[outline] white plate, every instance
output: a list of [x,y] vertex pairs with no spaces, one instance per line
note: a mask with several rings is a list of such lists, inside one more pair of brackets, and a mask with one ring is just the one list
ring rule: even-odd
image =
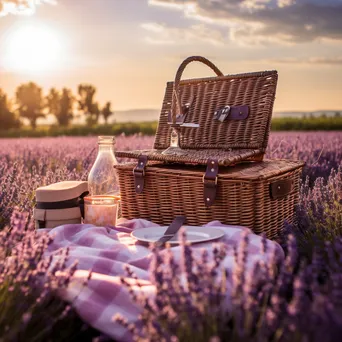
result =
[[[191,243],[196,243],[209,241],[217,239],[223,237],[224,233],[221,229],[213,227],[182,226],[185,228],[187,241]],[[130,234],[139,241],[151,243],[156,241],[160,239],[164,234],[168,227],[169,226],[164,226],[158,227],[152,227],[137,229]],[[180,236],[178,236],[179,230],[174,237],[167,242],[172,245],[176,245],[180,243]]]

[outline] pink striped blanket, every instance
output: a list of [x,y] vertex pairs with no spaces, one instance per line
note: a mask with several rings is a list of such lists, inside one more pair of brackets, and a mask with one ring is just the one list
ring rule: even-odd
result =
[[[115,227],[98,227],[90,225],[63,225],[50,230],[49,234],[54,235],[54,240],[47,253],[57,255],[61,248],[69,247],[70,251],[69,258],[69,264],[78,259],[78,268],[68,289],[61,294],[64,299],[70,301],[82,319],[95,328],[118,341],[131,341],[131,336],[123,327],[111,320],[115,314],[119,313],[126,317],[130,323],[136,321],[140,310],[131,300],[127,290],[121,285],[120,276],[126,276],[124,266],[128,265],[145,284],[142,288],[146,295],[153,296],[154,288],[150,282],[148,270],[151,254],[148,246],[138,243],[130,234],[134,229],[155,226],[157,230],[159,226],[145,220],[138,219],[129,221],[122,221]],[[273,249],[282,257],[284,252],[277,243],[268,240],[267,254],[260,254],[262,238],[254,234],[249,234],[249,252],[248,265],[252,265],[257,260],[268,261]],[[217,221],[207,224],[209,230],[211,226],[219,226],[226,234],[219,241],[231,246],[238,244],[244,231],[251,232],[246,228],[235,226],[224,226]],[[224,262],[224,266],[229,269],[233,269],[233,249],[230,247]],[[194,244],[194,254],[199,253],[200,249],[207,248],[210,253],[213,242]],[[176,246],[172,248],[176,260],[180,258],[180,247]],[[84,287],[84,281],[88,276],[89,270],[93,270],[89,283]]]

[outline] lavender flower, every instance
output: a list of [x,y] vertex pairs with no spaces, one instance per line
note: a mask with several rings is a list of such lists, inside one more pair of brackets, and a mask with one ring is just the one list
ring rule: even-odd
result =
[[[323,283],[320,279],[319,256],[322,251],[317,251],[311,263],[300,262],[300,256],[297,252],[296,240],[293,235],[288,237],[286,258],[281,262],[274,257],[274,269],[261,262],[256,262],[250,271],[245,267],[248,256],[248,235],[244,235],[235,253],[235,266],[232,276],[232,290],[231,295],[232,309],[228,311],[222,305],[226,299],[226,289],[223,285],[229,278],[222,277],[222,261],[225,254],[218,244],[213,247],[214,261],[208,261],[207,253],[203,252],[199,259],[193,257],[193,250],[183,239],[182,244],[182,267],[175,267],[170,250],[162,251],[153,249],[154,257],[159,262],[151,264],[152,279],[156,289],[156,296],[147,309],[144,309],[138,323],[139,329],[130,329],[136,341],[170,341],[172,336],[176,336],[180,342],[192,340],[201,341],[274,341],[321,341],[324,335],[324,341],[331,342],[336,341],[335,337],[342,333],[342,303],[341,299],[342,277],[342,268],[337,266],[341,259],[339,255],[331,254],[331,262],[325,266],[328,276]],[[186,280],[199,279],[201,286],[187,286],[187,282],[182,283],[182,274]],[[336,250],[342,249],[342,240],[337,240]],[[125,326],[130,324],[119,318],[118,322]],[[332,248],[328,243],[325,247],[325,254]],[[190,257],[192,262],[185,262],[185,257]],[[173,282],[170,281],[170,274],[173,274]],[[170,259],[173,263],[170,271]],[[136,302],[143,305],[141,299]]]
[[[96,138],[60,137],[58,138],[42,138],[38,139],[32,138],[14,139],[0,139],[0,230],[8,223],[15,206],[19,206],[22,212],[31,212],[34,204],[34,190],[40,186],[64,180],[85,180],[96,156],[94,148],[96,144]],[[317,177],[322,177],[327,181],[332,169],[336,171],[341,164],[342,158],[342,138],[340,132],[320,132],[308,133],[288,132],[284,133],[272,132],[270,136],[267,157],[278,159],[292,159],[306,161],[306,166],[303,173],[303,180],[309,177],[308,183],[311,187]],[[153,144],[154,137],[137,135],[128,137],[122,136],[117,137],[117,148],[121,150],[142,149],[150,148]]]
[[[158,289],[155,301],[145,298],[134,288],[131,294],[144,308],[140,326],[127,328],[143,342],[143,335],[150,341],[179,341],[190,340],[198,337],[198,341],[220,340],[225,341],[331,341],[341,333],[342,302],[341,277],[342,255],[342,136],[340,132],[308,133],[271,133],[267,156],[273,158],[299,159],[306,162],[300,193],[300,202],[296,210],[296,224],[286,226],[292,236],[288,238],[286,259],[280,264],[275,253],[269,262],[257,264],[250,272],[246,271],[248,236],[235,251],[235,266],[231,275],[223,269],[221,261],[225,254],[225,249],[219,245],[213,248],[214,261],[209,261],[208,251],[203,251],[199,259],[195,258],[191,247],[183,244],[183,259],[180,265],[176,263],[170,248],[162,252],[153,250],[154,261],[151,265],[151,278]],[[63,327],[58,332],[64,331],[72,311],[54,297],[54,289],[59,286],[66,286],[77,265],[66,266],[68,251],[63,251],[56,263],[52,258],[43,258],[43,254],[51,239],[47,235],[35,236],[32,225],[32,210],[35,202],[34,191],[37,187],[64,180],[84,180],[95,158],[94,144],[97,138],[48,138],[44,139],[0,139],[0,230],[9,225],[12,216],[11,230],[5,228],[0,235],[0,296],[6,299],[2,306],[5,314],[0,324],[0,334],[10,340],[18,340],[18,334],[25,334],[25,341],[30,340],[31,327],[38,322],[50,331],[63,322]],[[117,140],[118,149],[122,150],[150,148],[153,143],[153,137],[137,135],[130,137],[120,136]],[[225,291],[229,280],[232,280],[232,298],[233,308],[231,312],[223,312],[221,303],[225,300]],[[42,318],[41,309],[47,303],[53,303],[51,311]],[[269,252],[268,240],[263,239],[261,254]],[[56,271],[66,269],[65,278],[56,277]],[[11,315],[14,305],[18,313],[13,320]],[[44,340],[48,333],[43,329],[39,337]],[[301,317],[300,312],[305,310],[305,317]],[[43,286],[41,280],[48,279]],[[305,258],[309,264],[302,264]]]
[[320,245],[322,248],[325,241],[333,241],[342,236],[342,166],[336,171],[333,169],[325,184],[322,178],[315,179],[314,187],[310,188],[308,180],[301,186],[300,195],[300,202],[296,209],[296,223],[292,225],[287,225],[286,230],[291,232],[296,235],[299,246],[299,252],[311,260],[314,250],[314,246]]
[[[147,341],[187,341],[191,340],[206,341],[219,330],[216,318],[222,310],[222,303],[225,294],[226,286],[222,286],[226,281],[226,277],[222,276],[224,273],[221,267],[222,261],[225,255],[225,247],[218,245],[214,247],[214,261],[203,265],[203,261],[208,259],[207,252],[203,252],[200,260],[194,259],[192,249],[185,240],[185,231],[181,231],[182,239],[181,246],[182,250],[181,265],[176,264],[169,247],[162,251],[152,247],[153,258],[150,267],[151,279],[156,288],[156,293],[152,302],[148,301],[143,295],[139,296],[133,295],[132,297],[140,306],[145,307],[137,325],[141,327],[138,331],[133,331],[136,340]],[[117,316],[116,321],[125,326],[129,323]],[[132,295],[132,286],[126,282],[124,283]],[[215,283],[213,279],[221,277],[221,281]],[[132,276],[132,271],[127,271],[128,275]],[[213,278],[213,271],[216,276]]]
[[[1,300],[0,333],[2,341],[46,341],[60,321],[67,322],[74,314],[71,306],[58,299],[57,290],[67,287],[76,267],[75,262],[67,268],[66,263],[68,257],[68,250],[62,251],[58,261],[53,264],[53,258],[44,258],[44,253],[51,241],[51,237],[44,233],[36,234],[29,220],[29,215],[14,211],[12,215],[10,226],[0,232],[0,296]],[[68,337],[70,341],[76,332],[65,328],[65,335],[60,334],[61,340]]]

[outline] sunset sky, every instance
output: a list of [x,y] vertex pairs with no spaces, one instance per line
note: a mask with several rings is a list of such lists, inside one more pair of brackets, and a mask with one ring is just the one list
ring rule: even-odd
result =
[[[336,109],[342,109],[342,0],[200,0],[196,1],[164,0],[59,0],[56,5],[40,4],[32,15],[18,15],[8,14],[0,17],[0,87],[11,95],[20,83],[32,80],[44,87],[45,92],[52,86],[59,88],[66,86],[75,91],[78,84],[82,82],[93,83],[98,89],[97,99],[102,103],[110,99],[115,110],[146,108],[160,108],[166,82],[173,79],[178,66],[184,58],[190,55],[202,55],[212,60],[225,74],[274,69],[279,71],[279,81],[275,107],[276,111]],[[211,71],[203,66],[191,65],[185,73],[184,77],[211,76]]]

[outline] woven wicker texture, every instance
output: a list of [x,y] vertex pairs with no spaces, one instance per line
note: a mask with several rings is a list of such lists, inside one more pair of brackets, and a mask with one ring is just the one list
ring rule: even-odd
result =
[[[153,149],[160,150],[166,150],[170,145],[171,126],[168,122],[170,112],[174,123],[177,115],[182,114],[184,104],[190,103],[184,122],[199,124],[199,128],[180,127],[180,147],[188,151],[181,151],[180,159],[175,160],[176,155],[149,154],[149,159],[152,160],[184,162],[185,155],[189,156],[186,160],[191,163],[205,164],[204,160],[212,156],[210,149],[217,149],[226,150],[219,158],[219,164],[226,165],[237,162],[235,156],[239,154],[244,155],[244,151],[232,154],[230,149],[240,150],[251,149],[260,151],[252,154],[257,156],[256,160],[260,160],[259,156],[264,153],[267,146],[271,119],[276,90],[278,76],[277,71],[266,71],[224,76],[218,68],[205,58],[198,56],[194,56],[186,59],[180,66],[176,74],[175,81],[167,84]],[[214,77],[184,80],[180,81],[183,71],[188,64],[194,61],[204,63],[214,70],[218,76]],[[232,106],[249,106],[249,114],[246,120],[234,120],[229,117],[223,122],[213,119],[214,113],[227,105]],[[196,157],[197,151],[191,150],[208,150],[201,153],[207,157],[198,159]],[[139,154],[135,152],[128,155],[125,151],[125,156],[135,158]],[[117,151],[117,157],[123,157],[123,152]]]
[[[144,218],[163,225],[169,225],[176,215],[186,215],[188,225],[202,225],[214,220],[218,220],[226,224],[247,226],[257,233],[265,232],[268,238],[277,239],[283,227],[285,220],[292,223],[294,216],[294,208],[299,196],[299,179],[303,163],[284,160],[268,160],[260,163],[246,163],[227,168],[219,168],[217,195],[214,205],[208,208],[204,205],[203,196],[203,185],[202,178],[206,168],[199,166],[181,166],[173,165],[167,166],[160,164],[153,163],[146,168],[144,192],[138,195],[135,191],[132,171],[137,163],[122,164],[116,166],[119,176],[122,204],[122,216],[129,219],[136,218]],[[272,199],[270,193],[270,185],[273,181],[289,179],[294,180],[294,186],[291,192],[282,198]]]
[[[191,128],[185,127],[181,128],[182,135],[180,141],[181,148],[204,149],[217,148],[221,149],[238,148],[250,148],[254,149],[267,147],[270,122],[273,108],[278,75],[276,71],[257,72],[207,78],[203,78],[178,81],[186,65],[193,61],[199,61],[208,65],[206,58],[195,56],[186,59],[179,68],[174,82],[168,82],[167,85],[154,145],[154,149],[165,149],[169,146],[171,129],[168,123],[168,115],[172,107],[177,107],[172,100],[174,94],[178,94],[179,100],[182,105],[190,102],[190,107],[184,123],[198,123],[200,128]],[[250,109],[249,117],[245,120],[229,120],[222,122],[213,119],[214,112],[227,105],[234,106],[248,105]],[[172,114],[172,118],[179,113],[174,110]]]
[[[219,165],[223,166],[227,166],[232,164],[237,163],[243,160],[258,160],[258,156],[261,162],[263,157],[263,153],[259,150],[246,149],[230,150],[231,151],[216,149],[211,149],[210,152],[210,157],[218,159]],[[208,150],[194,150],[184,149],[184,155],[174,154],[176,155],[168,155],[168,161],[171,162],[187,164],[191,163],[198,164],[206,164],[208,159]],[[135,151],[120,152],[120,157],[127,158],[137,158],[141,155],[147,155],[149,160],[161,161],[165,161],[165,156],[162,154],[163,150],[137,150]],[[229,157],[226,156],[229,152]],[[188,157],[191,155],[191,158]]]

